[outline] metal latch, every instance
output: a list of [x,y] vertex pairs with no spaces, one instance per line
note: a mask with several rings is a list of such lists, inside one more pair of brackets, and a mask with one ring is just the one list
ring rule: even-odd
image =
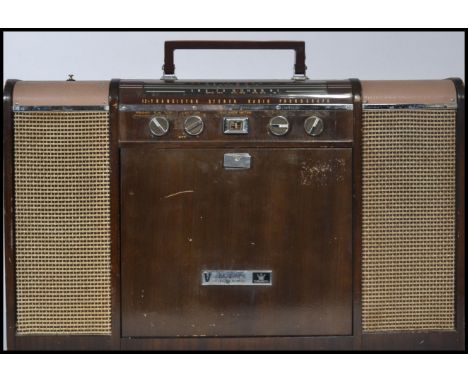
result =
[[229,169],[249,169],[251,166],[251,158],[250,154],[246,153],[227,153],[225,154],[224,155],[224,160],[223,164],[224,168]]

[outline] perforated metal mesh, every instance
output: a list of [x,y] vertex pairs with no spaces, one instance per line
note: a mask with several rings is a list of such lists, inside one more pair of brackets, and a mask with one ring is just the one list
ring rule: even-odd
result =
[[363,309],[362,323],[364,331],[447,330],[454,329],[454,310],[455,214],[455,122],[456,112],[452,110],[366,110],[363,114],[363,249],[362,277]]
[[17,334],[110,334],[111,328],[110,243],[110,202],[109,123],[108,112],[16,112],[14,118],[15,237],[16,259],[16,278]]

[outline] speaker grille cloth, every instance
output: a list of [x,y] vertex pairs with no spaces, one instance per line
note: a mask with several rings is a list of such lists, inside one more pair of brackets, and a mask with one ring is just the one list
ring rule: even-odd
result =
[[368,110],[363,113],[363,254],[362,262],[363,331],[447,330],[454,329],[455,309],[455,277],[455,110],[424,110]]
[[15,224],[17,334],[110,334],[111,327],[110,242],[110,207],[109,118],[107,112],[19,112],[14,115]]

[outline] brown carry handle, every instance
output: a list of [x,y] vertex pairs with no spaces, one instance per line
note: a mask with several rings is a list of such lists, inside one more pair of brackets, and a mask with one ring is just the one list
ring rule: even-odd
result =
[[187,40],[183,41],[165,41],[165,56],[163,70],[163,75],[162,79],[167,80],[175,80],[174,51],[177,49],[222,49],[226,50],[237,49],[244,49],[295,50],[295,57],[294,74],[293,79],[301,80],[306,78],[305,51],[305,45],[304,41],[204,41]]

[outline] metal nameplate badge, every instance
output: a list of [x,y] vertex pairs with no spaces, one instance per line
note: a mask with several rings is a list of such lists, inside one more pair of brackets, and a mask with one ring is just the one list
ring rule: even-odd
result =
[[202,277],[202,285],[220,285],[229,286],[233,285],[264,286],[272,286],[272,270],[204,270],[201,275]]

